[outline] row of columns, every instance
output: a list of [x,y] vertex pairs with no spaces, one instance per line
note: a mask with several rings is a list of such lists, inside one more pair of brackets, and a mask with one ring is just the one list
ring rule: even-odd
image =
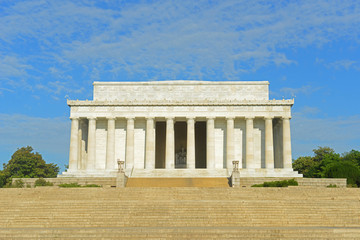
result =
[[[155,123],[154,118],[146,118],[145,169],[155,169]],[[166,134],[165,169],[173,169],[175,161],[175,145],[174,122],[174,118],[166,118]],[[70,143],[69,166],[69,170],[76,170],[78,165],[80,148],[79,147],[79,118],[72,118]],[[265,168],[270,169],[274,168],[273,118],[265,118]],[[108,118],[107,129],[106,170],[114,170],[115,164],[115,118]],[[254,157],[254,118],[246,118],[246,168],[252,169],[257,167]],[[96,118],[89,118],[88,131],[88,149],[86,169],[91,170],[95,169],[96,147]],[[207,148],[206,152],[207,160],[207,169],[215,169],[215,118],[207,118]],[[194,118],[187,118],[187,169],[195,169],[195,122]],[[292,168],[291,144],[290,127],[290,118],[282,118],[283,130],[283,167],[287,169]],[[127,118],[126,137],[126,154],[125,160],[126,168],[132,168],[134,165],[134,118]],[[234,138],[234,118],[227,118],[226,155],[228,169],[232,169],[232,163],[235,159]]]

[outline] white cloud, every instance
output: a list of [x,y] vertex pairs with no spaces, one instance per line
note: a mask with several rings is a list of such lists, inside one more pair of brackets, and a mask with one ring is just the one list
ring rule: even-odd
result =
[[0,86],[0,95],[3,94],[4,91],[13,93],[15,91],[10,89],[5,88],[1,88]]
[[32,69],[32,66],[26,63],[18,57],[14,56],[6,55],[3,53],[1,54],[0,55],[0,81],[6,81],[12,85],[16,85],[18,84],[14,80],[10,80],[13,79],[24,78],[28,76],[27,70]]
[[325,63],[324,61],[320,62],[328,68],[334,69],[337,70],[341,70],[343,69],[348,70],[352,69],[360,71],[360,62],[353,60],[346,59],[342,59],[333,62]]
[[69,95],[73,93],[77,95],[84,92],[85,91],[84,87],[80,87],[72,86],[70,81],[50,81],[44,84],[38,83],[40,84],[35,85],[35,89],[36,89],[48,92],[51,96],[52,98],[56,100],[60,100],[59,95],[64,93],[64,97]]
[[[151,4],[135,5],[121,10],[121,17],[112,20],[107,30],[87,41],[75,41],[64,54],[65,58],[71,59],[83,64],[92,64],[103,63],[104,59],[109,59],[112,63],[112,71],[119,74],[125,73],[143,76],[152,69],[159,70],[157,78],[175,77],[182,74],[189,78],[202,78],[198,76],[211,76],[215,69],[221,72],[225,79],[237,79],[240,72],[249,71],[254,71],[266,65],[287,65],[293,63],[279,48],[306,46],[313,44],[321,45],[336,38],[351,34],[350,30],[359,31],[354,23],[359,21],[360,14],[351,10],[351,5],[330,3],[322,1],[314,3],[308,2],[269,5],[257,2],[224,1],[208,6],[203,2],[198,3],[196,12],[193,5],[186,1],[180,4],[173,1],[162,1]],[[346,12],[347,16],[339,16],[336,12]],[[122,35],[117,35],[124,30],[129,32]],[[341,25],[341,29],[333,30]]]
[[[273,65],[278,66],[296,63],[296,59],[290,59],[285,50],[289,48],[306,47],[312,45],[321,46],[329,42],[344,38],[358,38],[360,31],[360,1],[296,1],[286,2],[240,1],[234,0],[210,2],[206,1],[164,1],[130,3],[126,2],[108,2],[101,4],[94,4],[90,1],[58,1],[50,2],[44,1],[18,2],[6,8],[0,22],[3,27],[0,36],[6,46],[12,47],[13,43],[24,38],[29,39],[42,47],[32,52],[31,58],[41,62],[52,62],[56,67],[70,72],[76,68],[82,68],[84,77],[90,79],[143,79],[172,79],[176,78],[191,79],[211,79],[224,80],[239,79],[240,73],[255,71],[265,66]],[[72,75],[67,73],[56,78]]]

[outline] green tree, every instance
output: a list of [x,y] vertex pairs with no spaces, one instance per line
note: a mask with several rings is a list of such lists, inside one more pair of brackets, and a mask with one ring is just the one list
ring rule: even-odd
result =
[[312,157],[308,156],[304,156],[306,157],[300,157],[296,159],[293,163],[293,168],[294,170],[299,172],[299,173],[303,174],[304,177],[313,177],[316,165],[318,165],[318,163],[314,161]]
[[322,160],[319,163],[316,169],[317,171],[316,170],[317,177],[325,177],[325,169],[330,165],[338,163],[342,161],[340,154],[338,154],[334,152],[330,152],[330,153],[325,154],[322,156]]
[[347,152],[342,155],[343,159],[344,160],[349,161],[355,164],[360,167],[360,151],[352,150],[349,152]]
[[325,155],[334,154],[335,154],[335,153],[334,149],[331,148],[326,146],[324,147],[320,147],[320,145],[317,149],[313,149],[313,151],[315,155],[313,158],[314,161],[317,162],[321,162],[323,159]]
[[336,153],[335,152],[332,148],[328,147],[317,147],[319,148],[313,150],[314,154],[314,157],[307,156],[305,157],[300,157],[293,162],[293,169],[303,174],[304,177],[315,178],[319,178],[324,177],[324,170],[327,165],[331,163],[340,161],[340,155]]
[[23,147],[19,149],[13,154],[11,158],[7,164],[3,164],[3,169],[0,173],[0,188],[6,184],[10,184],[12,178],[37,178],[35,177],[49,178],[56,177],[59,171],[59,167],[55,164],[51,163],[47,164],[39,153],[33,153],[33,148],[29,146]]
[[338,162],[333,162],[327,165],[324,170],[324,177],[331,178],[347,178],[347,184],[360,186],[360,170],[358,166],[357,166],[353,163],[349,161],[342,161]]

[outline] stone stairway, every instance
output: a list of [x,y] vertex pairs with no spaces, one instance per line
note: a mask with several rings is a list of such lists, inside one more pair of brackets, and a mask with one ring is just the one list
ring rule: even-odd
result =
[[227,169],[133,169],[132,173],[126,176],[130,176],[130,178],[195,178],[193,177],[200,178],[202,177],[207,178],[215,178],[219,177],[221,178],[225,178],[229,177],[232,173],[229,173]]
[[184,188],[180,187],[174,188],[125,188],[121,189],[109,188],[81,188],[65,189],[53,187],[43,187],[32,189],[0,189],[0,239],[163,239],[324,239],[360,239],[360,189],[295,187],[283,188]]
[[126,183],[126,187],[230,187],[228,178],[129,178]]

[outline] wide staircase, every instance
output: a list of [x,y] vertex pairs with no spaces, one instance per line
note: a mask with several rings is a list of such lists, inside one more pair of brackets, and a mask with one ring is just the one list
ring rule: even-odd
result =
[[360,189],[295,187],[281,188],[180,188],[140,188],[72,188],[43,187],[28,189],[0,189],[0,239],[360,239]]
[[128,178],[127,180],[126,187],[147,187],[145,188],[152,187],[222,187],[229,188],[229,179],[225,178]]

